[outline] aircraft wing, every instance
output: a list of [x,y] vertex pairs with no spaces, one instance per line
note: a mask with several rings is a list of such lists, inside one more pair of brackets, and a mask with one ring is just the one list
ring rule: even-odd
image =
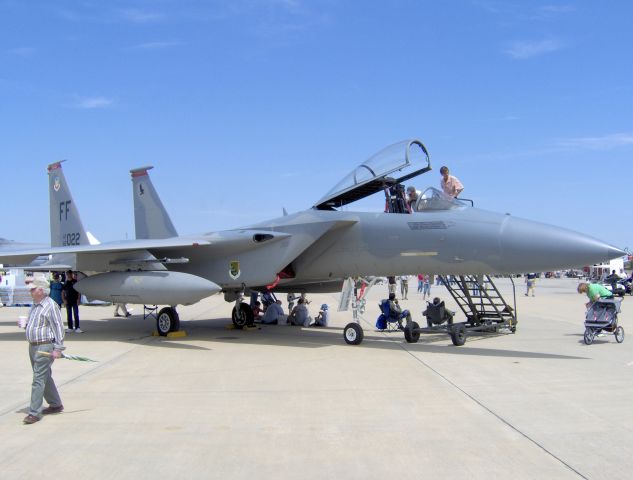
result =
[[[76,270],[100,272],[133,268],[142,269],[162,269],[157,264],[174,263],[187,263],[189,255],[197,253],[201,248],[205,248],[205,254],[211,256],[250,250],[260,243],[269,243],[289,237],[287,233],[256,230],[240,230],[208,234],[200,236],[122,241],[92,245],[84,245],[60,247],[50,247],[31,249],[0,249],[0,264],[26,264],[41,255],[57,255],[72,254],[76,256]],[[162,257],[166,254],[176,258]]]

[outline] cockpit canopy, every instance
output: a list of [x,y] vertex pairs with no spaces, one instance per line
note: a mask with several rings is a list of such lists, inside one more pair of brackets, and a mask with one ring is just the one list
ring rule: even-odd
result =
[[338,183],[315,204],[314,208],[321,209],[331,209],[345,205],[361,199],[380,191],[394,184],[403,182],[431,170],[430,158],[425,146],[419,140],[409,139],[394,144],[383,149],[356,168]]
[[420,194],[418,199],[412,207],[412,210],[418,212],[429,211],[446,210],[464,207],[473,205],[470,200],[462,200],[448,196],[444,192],[432,187],[428,187],[425,191]]

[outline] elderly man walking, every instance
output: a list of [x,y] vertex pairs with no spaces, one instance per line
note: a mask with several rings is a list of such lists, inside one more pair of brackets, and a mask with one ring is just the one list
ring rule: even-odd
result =
[[[33,373],[33,379],[31,393],[31,400],[28,414],[22,421],[26,424],[32,424],[37,422],[41,419],[41,415],[59,413],[64,409],[52,375],[51,367],[54,360],[61,357],[61,353],[64,348],[64,328],[60,310],[56,302],[49,297],[48,282],[42,279],[36,279],[28,285],[33,302],[26,323],[26,338],[29,343],[29,352]],[[44,398],[50,406],[42,410],[42,405]],[[38,351],[50,354],[50,356],[39,354]]]

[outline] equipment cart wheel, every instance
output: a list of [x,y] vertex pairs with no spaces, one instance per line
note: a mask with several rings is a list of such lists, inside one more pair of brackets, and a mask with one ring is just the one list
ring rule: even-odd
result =
[[234,325],[236,329],[241,329],[248,325],[252,325],[254,318],[252,310],[249,303],[241,302],[238,310],[235,306],[232,311],[232,320]]
[[405,340],[409,343],[418,343],[420,336],[419,328],[419,324],[416,322],[411,322],[404,328],[404,332]]
[[624,341],[624,337],[625,335],[623,327],[619,326],[616,328],[615,335],[616,340],[618,343],[622,343]]
[[453,326],[451,330],[451,337],[452,343],[456,346],[463,346],[466,341],[466,330],[464,325],[458,324]]
[[586,345],[590,345],[594,342],[595,333],[592,329],[587,327],[585,330],[583,340],[584,338],[584,342]]
[[364,333],[362,327],[358,323],[352,322],[346,325],[344,329],[344,338],[347,344],[354,345],[358,345],[363,341]]
[[158,312],[157,319],[157,329],[160,336],[166,336],[170,332],[178,331],[180,327],[179,317],[174,307],[165,307]]

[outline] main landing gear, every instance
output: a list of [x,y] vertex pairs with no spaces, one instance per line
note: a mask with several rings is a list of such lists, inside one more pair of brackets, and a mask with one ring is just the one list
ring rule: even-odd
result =
[[249,304],[245,302],[240,302],[241,299],[236,302],[236,306],[232,309],[232,320],[234,325],[236,329],[242,329],[246,326],[252,326],[254,323],[254,317],[253,312]]
[[157,330],[160,336],[167,336],[168,333],[178,331],[180,328],[180,323],[179,316],[177,312],[175,307],[165,307],[158,312],[157,319]]

